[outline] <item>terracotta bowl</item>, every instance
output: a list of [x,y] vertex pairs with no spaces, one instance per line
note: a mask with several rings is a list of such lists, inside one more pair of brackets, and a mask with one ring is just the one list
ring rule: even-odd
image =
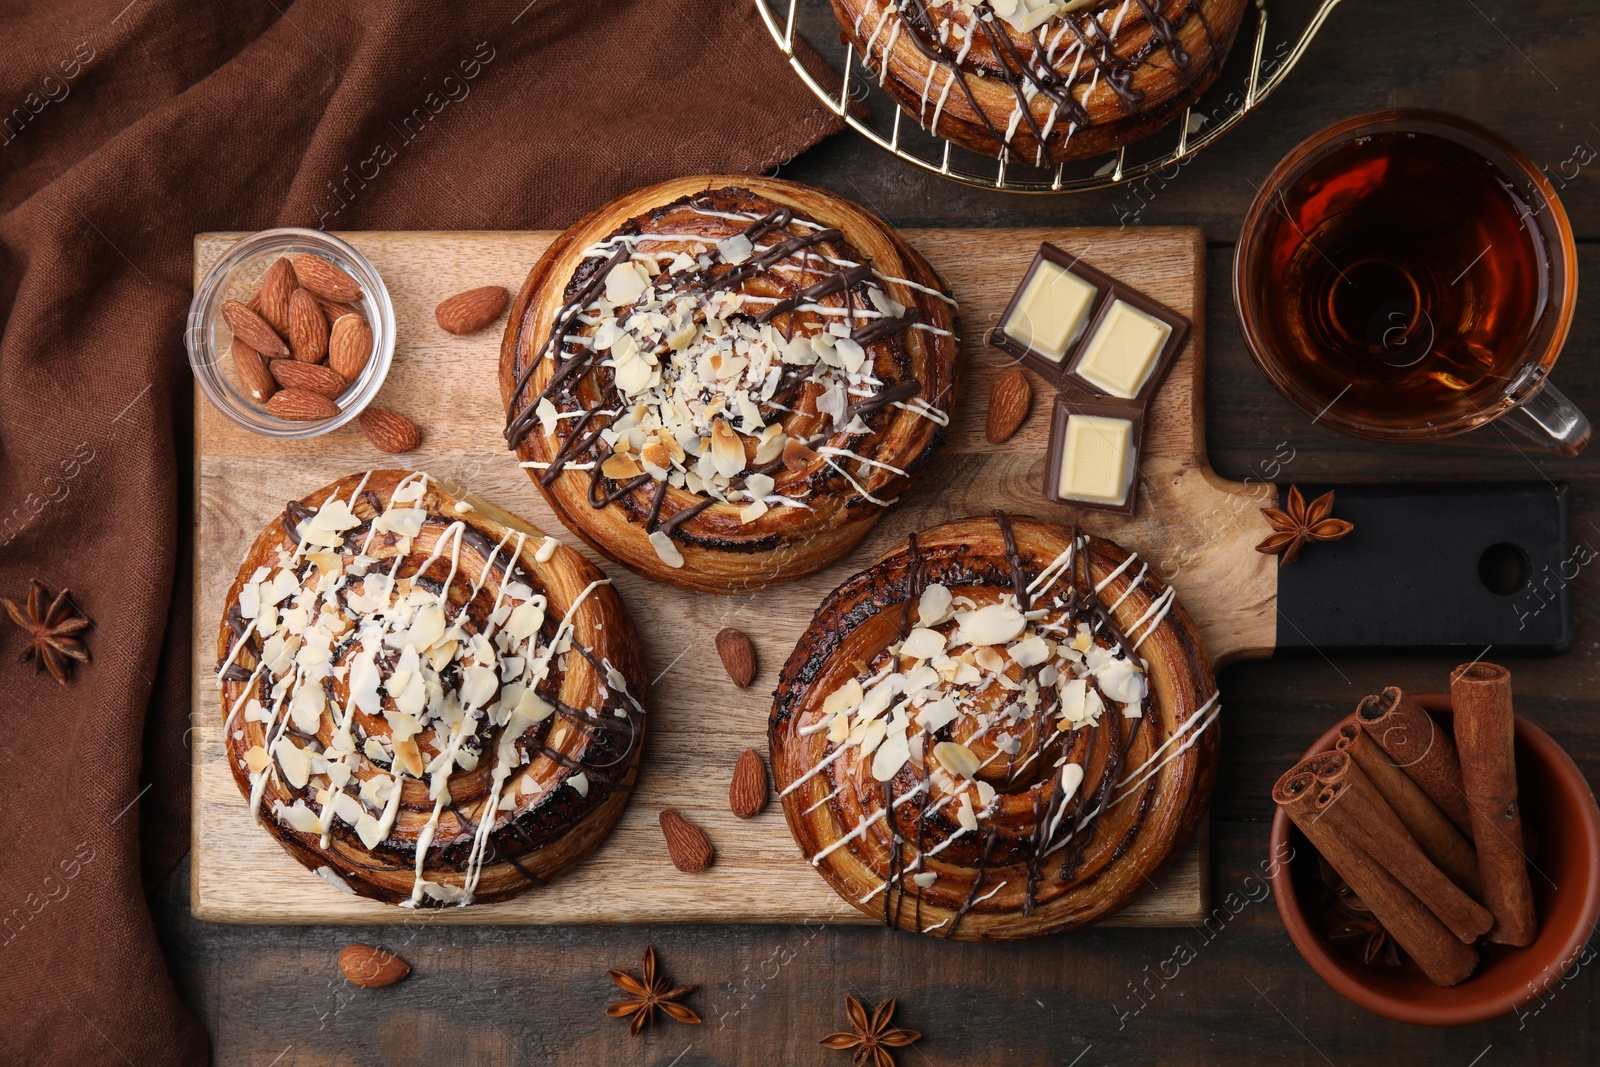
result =
[[[1434,986],[1409,959],[1399,969],[1363,964],[1355,948],[1333,945],[1324,938],[1323,891],[1314,849],[1280,809],[1275,813],[1271,834],[1271,856],[1291,856],[1290,862],[1273,864],[1272,882],[1277,906],[1293,942],[1312,968],[1340,994],[1369,1011],[1401,1022],[1431,1026],[1469,1025],[1511,1013],[1554,987],[1576,962],[1600,918],[1600,811],[1587,781],[1572,759],[1544,731],[1519,714],[1515,729],[1517,774],[1531,863],[1530,874],[1540,926],[1538,939],[1529,947],[1486,946],[1477,972],[1457,987]],[[1447,724],[1451,704],[1447,694],[1419,694],[1416,700]],[[1337,725],[1319,738],[1306,755],[1331,749],[1337,736]]]

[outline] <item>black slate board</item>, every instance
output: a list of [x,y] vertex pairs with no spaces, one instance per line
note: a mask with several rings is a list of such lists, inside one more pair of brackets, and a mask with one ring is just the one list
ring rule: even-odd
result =
[[[1556,482],[1477,485],[1301,487],[1307,503],[1335,488],[1334,516],[1354,523],[1355,529],[1342,541],[1309,545],[1294,564],[1279,568],[1277,649],[1334,651],[1459,650],[1477,657],[1507,651],[1561,653],[1572,644],[1570,589],[1572,581],[1595,554],[1587,547],[1570,548],[1567,487]],[[1287,498],[1287,487],[1280,487],[1280,501]]]

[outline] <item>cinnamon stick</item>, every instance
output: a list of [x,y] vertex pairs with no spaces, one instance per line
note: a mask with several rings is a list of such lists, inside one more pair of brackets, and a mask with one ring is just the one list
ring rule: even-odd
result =
[[1470,945],[1494,926],[1494,917],[1432,863],[1376,788],[1351,759],[1328,765],[1318,772],[1319,782],[1337,787],[1337,799],[1323,810],[1322,820],[1331,823],[1335,833],[1357,844],[1375,861],[1419,899],[1459,940]]
[[1398,768],[1361,726],[1358,718],[1353,714],[1340,725],[1340,735],[1335,744],[1336,749],[1347,752],[1394,812],[1431,861],[1453,881],[1475,899],[1482,901],[1482,884],[1476,855],[1469,839],[1460,832],[1411,778]]
[[1483,888],[1483,898],[1496,920],[1489,941],[1524,947],[1536,939],[1537,927],[1525,854],[1514,760],[1514,723],[1510,673],[1505,667],[1481,662],[1460,666],[1451,674],[1451,695],[1465,791],[1468,799]]
[[1320,817],[1335,800],[1345,783],[1324,784],[1317,773],[1337,773],[1341,762],[1347,767],[1351,758],[1341,751],[1313,756],[1287,771],[1274,786],[1273,797],[1299,829],[1338,872],[1393,938],[1417,963],[1430,980],[1443,987],[1458,984],[1470,975],[1479,961],[1476,950],[1457,939],[1421,901],[1354,842],[1335,831],[1332,822]]
[[1448,732],[1439,727],[1426,711],[1398,687],[1387,687],[1380,695],[1362,698],[1356,713],[1364,728],[1392,759],[1411,778],[1463,833],[1472,833],[1472,822],[1464,794],[1458,757]]

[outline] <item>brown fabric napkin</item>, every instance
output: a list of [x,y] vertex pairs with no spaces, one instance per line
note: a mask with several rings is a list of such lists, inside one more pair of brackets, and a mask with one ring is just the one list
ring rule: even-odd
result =
[[36,1063],[196,1063],[208,1056],[203,1030],[178,1001],[158,951],[144,896],[188,848],[189,566],[191,380],[179,334],[190,296],[193,234],[293,224],[336,229],[514,229],[565,226],[606,199],[641,184],[695,171],[765,171],[839,127],[785,66],[748,0],[544,0],[442,5],[414,0],[185,5],[149,0],[59,0],[0,18],[0,597],[25,599],[30,577],[64,588],[95,622],[87,638],[94,659],[67,688],[12,663],[26,645],[22,630],[0,622],[5,742],[0,748],[0,1061]]

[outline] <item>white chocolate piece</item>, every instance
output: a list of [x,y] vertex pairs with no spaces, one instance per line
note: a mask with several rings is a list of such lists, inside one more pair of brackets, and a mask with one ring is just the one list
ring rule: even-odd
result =
[[1057,494],[1061,499],[1116,506],[1125,503],[1131,485],[1135,466],[1134,424],[1130,420],[1112,417],[1073,414],[1068,417]]
[[1057,362],[1063,359],[1068,348],[1081,334],[1097,291],[1094,285],[1050,260],[1041,260],[1002,326],[1005,334],[1043,356]]
[[1078,376],[1105,393],[1120,398],[1131,399],[1137,396],[1156,366],[1163,348],[1171,334],[1171,325],[1119,299],[1107,311],[1073,369]]

